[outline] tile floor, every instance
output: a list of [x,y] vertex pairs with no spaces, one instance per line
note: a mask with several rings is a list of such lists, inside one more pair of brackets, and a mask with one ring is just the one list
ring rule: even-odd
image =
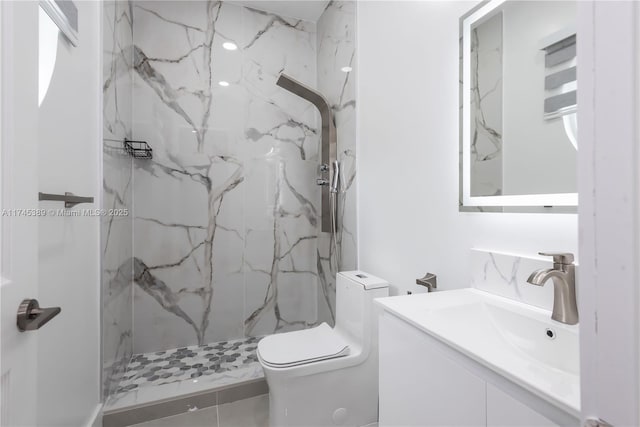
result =
[[173,416],[137,424],[130,427],[268,427],[269,409],[269,401],[268,394],[258,396],[226,404],[185,413]]
[[142,387],[162,385],[231,371],[258,363],[256,352],[258,342],[261,337],[252,337],[239,340],[219,342],[200,346],[193,346],[157,352],[134,355],[128,365],[115,394],[128,392]]

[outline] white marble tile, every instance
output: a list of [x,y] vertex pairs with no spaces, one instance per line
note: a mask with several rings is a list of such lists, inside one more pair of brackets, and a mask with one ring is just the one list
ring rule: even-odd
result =
[[[338,200],[338,235],[337,239],[340,256],[339,263],[329,262],[336,247],[326,232],[321,234],[317,262],[323,271],[319,279],[318,300],[318,308],[319,320],[333,324],[335,307],[335,276],[337,271],[354,270],[357,266],[356,236],[356,157],[355,83],[357,74],[357,65],[355,44],[356,22],[356,1],[331,1],[317,23],[318,67],[318,88],[328,100],[333,110],[336,125],[338,156],[342,171],[340,194]],[[342,70],[349,66],[350,71]]]
[[[130,58],[129,71],[133,73],[132,137],[149,142],[154,150],[154,160],[134,162],[133,185],[135,212],[132,261],[120,260],[123,267],[132,270],[135,283],[133,333],[136,353],[303,328],[334,316],[336,271],[356,268],[355,219],[355,2],[331,2],[317,25],[248,8],[228,2],[137,1],[130,3],[135,31],[126,53]],[[314,106],[274,84],[282,71],[324,92],[333,107],[337,126],[339,156],[344,172],[340,205],[338,242],[343,246],[341,266],[329,262],[334,246],[319,229],[320,189],[315,185],[320,149],[319,116]],[[224,41],[232,41],[240,47],[232,52],[221,48]],[[345,63],[354,69],[346,74],[335,67]],[[228,88],[218,85],[219,80],[229,82]]]
[[[311,81],[315,80],[315,25],[253,10],[227,3],[209,2],[136,2],[134,118],[135,137],[152,142],[155,158],[150,162],[136,162],[136,202],[135,255],[138,268],[135,320],[135,351],[139,352],[242,336],[246,319],[258,307],[247,307],[246,300],[253,287],[246,284],[245,270],[252,268],[277,271],[280,267],[274,247],[287,251],[288,241],[310,233],[303,221],[290,220],[286,215],[297,215],[305,204],[291,196],[292,191],[286,184],[286,172],[297,170],[292,161],[306,158],[317,143],[316,112],[308,105],[298,109],[300,99],[289,100],[274,83],[284,66],[292,73]],[[221,45],[230,39],[241,47],[235,51],[224,50]],[[310,198],[311,184],[300,188],[295,190]],[[315,165],[309,164],[303,176],[311,179]],[[301,247],[290,251],[289,258],[300,256]],[[231,85],[222,88],[217,83],[223,79]],[[291,262],[282,268],[297,269]]]
[[538,269],[550,268],[554,265],[549,258],[543,258],[536,255],[520,256],[477,249],[472,249],[471,262],[471,281],[472,287],[545,309],[551,310],[553,306],[553,283],[548,283],[541,287],[527,283],[527,279],[532,272]]
[[130,214],[123,216],[106,216],[101,218],[102,288],[102,306],[103,396],[111,394],[120,380],[127,362],[132,353],[132,271],[122,267],[133,255],[133,215],[132,160],[122,149],[122,141],[132,135],[132,77],[130,47],[132,43],[132,15],[129,1],[105,1],[103,5],[103,123],[104,127],[103,156],[103,209],[127,209]]

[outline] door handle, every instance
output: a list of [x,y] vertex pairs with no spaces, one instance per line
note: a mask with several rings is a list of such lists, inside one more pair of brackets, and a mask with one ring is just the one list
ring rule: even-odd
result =
[[25,299],[19,306],[17,314],[17,327],[22,332],[26,331],[37,330],[61,312],[61,307],[40,308],[37,299]]
[[51,194],[39,192],[38,195],[40,201],[63,201],[65,204],[65,208],[71,208],[78,204],[83,203],[93,203],[95,198],[91,197],[82,197],[74,195],[74,194],[66,191],[64,195],[56,194]]

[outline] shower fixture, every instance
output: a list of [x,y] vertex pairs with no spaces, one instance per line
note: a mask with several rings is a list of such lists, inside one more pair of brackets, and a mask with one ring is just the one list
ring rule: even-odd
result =
[[[339,174],[340,170],[337,158],[337,137],[333,113],[327,100],[318,92],[290,77],[282,73],[275,84],[312,103],[319,110],[321,118],[321,164],[318,170],[319,174],[316,183],[322,187],[321,216],[321,231],[326,232],[332,232],[335,243],[337,239],[335,232],[337,228],[337,194],[339,190]],[[331,170],[328,165],[332,165]],[[325,177],[328,172],[329,176]]]
[[334,194],[339,192],[340,169],[339,162],[335,159],[332,163],[333,168],[332,171],[332,176],[331,180],[330,193],[334,193]]

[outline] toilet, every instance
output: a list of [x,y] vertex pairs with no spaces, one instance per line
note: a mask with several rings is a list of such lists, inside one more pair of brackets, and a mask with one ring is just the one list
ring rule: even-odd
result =
[[269,387],[271,427],[297,426],[364,426],[378,421],[378,353],[377,322],[373,302],[374,298],[388,296],[388,282],[361,271],[338,272],[336,283],[336,320],[334,329],[324,323],[310,329],[267,336],[259,342],[257,353]]

